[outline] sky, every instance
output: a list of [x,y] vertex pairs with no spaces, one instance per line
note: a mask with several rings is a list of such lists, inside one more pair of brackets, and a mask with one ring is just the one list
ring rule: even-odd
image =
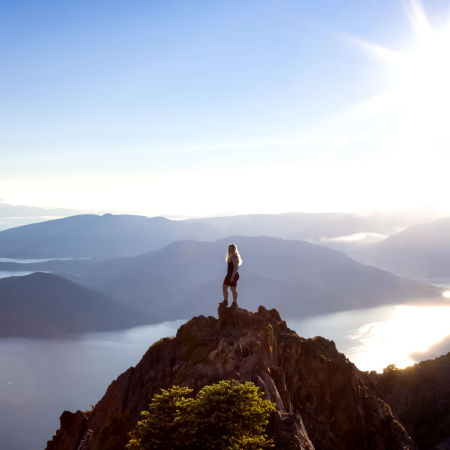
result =
[[11,204],[153,214],[211,215],[228,211],[271,213],[294,211],[363,211],[433,204],[449,212],[448,173],[450,158],[450,0],[365,0],[317,1],[285,0],[208,1],[96,0],[59,1],[47,0],[1,0],[0,11],[0,198]]

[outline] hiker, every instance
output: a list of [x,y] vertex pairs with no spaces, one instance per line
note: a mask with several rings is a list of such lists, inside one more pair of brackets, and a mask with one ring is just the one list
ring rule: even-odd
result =
[[223,291],[224,299],[221,305],[228,306],[228,287],[230,287],[233,296],[233,300],[232,307],[237,308],[237,298],[238,296],[236,288],[239,278],[238,267],[242,264],[242,260],[240,255],[235,244],[230,244],[228,247],[228,251],[226,256],[227,268],[227,273],[223,283]]

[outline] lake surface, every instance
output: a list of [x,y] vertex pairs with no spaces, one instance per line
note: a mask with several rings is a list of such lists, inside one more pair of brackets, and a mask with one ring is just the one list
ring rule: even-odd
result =
[[[26,264],[27,263],[36,263],[52,261],[58,260],[65,261],[81,259],[87,260],[91,258],[59,258],[37,259],[26,259],[4,258],[0,257],[0,262],[9,262]],[[9,277],[14,276],[24,276],[29,275],[36,272],[36,271],[0,271],[0,279]],[[45,271],[41,272],[50,273]]]
[[[139,327],[130,330],[108,333],[90,333],[78,338],[56,341],[17,339],[0,339],[0,450],[43,450],[59,426],[59,417],[64,410],[86,410],[99,401],[112,381],[131,366],[135,366],[152,343],[162,337],[174,335],[184,320],[162,324]],[[428,345],[450,333],[450,301],[449,307],[425,308],[402,306],[390,306],[332,314],[301,321],[288,321],[288,326],[305,338],[320,335],[335,341],[338,350],[342,352],[362,370],[380,370],[392,362],[402,367],[414,363],[407,355],[416,350],[425,350]],[[25,422],[28,430],[23,432]]]
[[433,278],[429,279],[419,280],[420,281],[440,287],[450,288],[450,279],[448,278]]
[[125,331],[110,333],[89,333],[80,338],[61,341],[54,341],[19,339],[0,339],[0,450],[43,450],[46,446],[46,441],[51,439],[59,427],[59,417],[64,410],[76,411],[90,409],[90,404],[95,404],[101,399],[110,383],[131,366],[135,366],[152,343],[162,337],[174,335],[183,321],[140,327]]
[[[419,307],[402,305],[398,306],[389,305],[375,308],[343,312],[316,317],[305,321],[287,321],[289,327],[295,330],[300,336],[309,337],[320,335],[328,339],[334,340],[338,350],[343,353],[361,370],[366,371],[375,370],[379,372],[389,364],[395,363],[400,369],[416,363],[409,354],[419,351],[424,351],[432,344],[450,334],[450,298],[448,307]],[[446,352],[450,351],[449,347]]]
[[52,261],[68,261],[77,259],[82,260],[88,260],[91,258],[57,258],[35,259],[26,259],[6,258],[0,257],[0,262],[4,262],[23,263],[36,263]]

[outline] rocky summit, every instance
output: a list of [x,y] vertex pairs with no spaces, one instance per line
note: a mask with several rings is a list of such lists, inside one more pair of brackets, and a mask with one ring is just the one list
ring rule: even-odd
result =
[[298,450],[357,450],[361,449],[392,450],[418,449],[383,397],[383,393],[372,383],[367,373],[359,371],[345,356],[337,351],[334,342],[320,337],[305,340],[288,328],[275,309],[268,310],[261,306],[255,314],[244,309],[220,306],[218,312],[219,318],[201,316],[195,317],[179,328],[176,337],[162,339],[151,346],[137,366],[129,369],[109,386],[105,395],[91,411],[71,413],[66,411],[61,415],[61,427],[47,446],[47,450],[123,450],[129,434],[139,419],[141,411],[146,410],[153,396],[174,385],[191,387],[196,394],[202,387],[226,379],[254,382],[264,394],[263,398],[271,400],[277,407],[269,422],[267,433],[274,441],[275,449]]

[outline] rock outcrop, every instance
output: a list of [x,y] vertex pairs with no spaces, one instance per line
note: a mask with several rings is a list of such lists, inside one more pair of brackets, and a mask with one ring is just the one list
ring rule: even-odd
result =
[[450,353],[433,360],[424,361],[403,369],[398,369],[393,366],[388,366],[382,374],[370,373],[371,378],[383,393],[393,411],[401,420],[405,427],[418,444],[420,449],[426,450],[432,448],[443,450],[450,450]]
[[254,382],[269,400],[276,404],[277,410],[272,416],[267,430],[270,437],[274,439],[275,449],[298,450],[416,450],[416,446],[384,400],[382,395],[366,373],[360,371],[342,354],[337,351],[334,342],[320,337],[305,340],[288,328],[275,309],[267,311],[262,305],[256,313],[220,306],[219,318],[199,316],[192,319],[180,328],[175,338],[165,338],[152,345],[135,368],[131,368],[112,382],[104,396],[89,414],[63,412],[61,419],[61,428],[47,445],[47,450],[77,450],[80,446],[85,450],[123,450],[130,431],[155,394],[175,384],[191,387],[196,394],[203,386],[227,379]]

